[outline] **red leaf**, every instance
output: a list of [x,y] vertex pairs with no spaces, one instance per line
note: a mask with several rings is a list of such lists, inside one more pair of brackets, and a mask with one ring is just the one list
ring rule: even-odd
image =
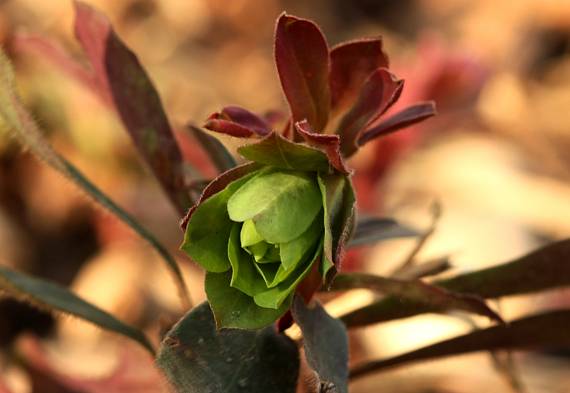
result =
[[330,83],[332,106],[333,110],[341,108],[350,104],[356,97],[363,84],[373,71],[381,67],[388,68],[389,64],[387,55],[382,51],[382,40],[378,38],[357,40],[339,44],[332,49],[330,55],[331,66],[330,77]]
[[270,127],[265,120],[253,113],[245,109],[235,106],[230,106],[222,109],[222,111],[212,114],[208,119],[204,127],[212,131],[223,133],[236,137],[250,137],[254,135],[264,136],[270,133]]
[[330,95],[328,78],[329,72],[329,55],[327,43],[318,26],[310,21],[282,14],[277,21],[275,36],[275,59],[282,86],[290,107],[294,122],[307,119],[313,128],[321,132],[327,124],[330,107]]
[[221,191],[230,183],[259,168],[258,163],[248,163],[243,165],[233,168],[223,173],[208,184],[202,193],[195,205],[190,208],[181,222],[180,226],[184,230],[186,230],[187,223],[195,210],[200,204],[215,194]]
[[403,88],[403,81],[398,79],[385,68],[379,68],[365,81],[360,92],[357,100],[353,106],[349,111],[341,120],[338,133],[341,135],[341,149],[345,157],[352,155],[357,149],[356,140],[362,131],[372,123],[396,102]]
[[83,3],[75,1],[76,18],[75,23],[75,35],[82,46],[94,71],[102,94],[116,110],[138,149],[150,167],[175,206],[183,213],[190,204],[190,200],[184,189],[184,177],[182,156],[156,90],[137,58],[123,43],[115,33],[105,16]]
[[349,174],[349,171],[346,167],[343,159],[340,153],[340,137],[337,135],[315,133],[308,122],[306,120],[295,123],[295,127],[307,143],[324,151],[328,158],[330,163],[335,169],[344,174]]
[[362,146],[377,137],[388,134],[417,123],[435,115],[436,114],[435,103],[432,101],[428,102],[420,103],[408,107],[398,112],[387,119],[372,127],[361,134],[357,141],[358,146]]

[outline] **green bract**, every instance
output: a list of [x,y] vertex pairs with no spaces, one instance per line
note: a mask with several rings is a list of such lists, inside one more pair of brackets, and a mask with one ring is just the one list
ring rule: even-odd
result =
[[[335,173],[324,165],[327,161],[326,156],[317,149],[270,136],[261,143],[244,147],[240,152],[244,156],[253,154],[258,161],[228,171],[210,184],[199,202],[189,213],[182,250],[206,270],[206,292],[219,327],[258,328],[271,324],[289,309],[293,294],[299,285],[309,274],[321,276],[321,283],[335,263],[333,248],[347,226],[354,202],[351,186],[345,175]],[[277,142],[282,155],[265,154],[273,142],[274,148]],[[301,162],[301,169],[295,167],[295,161]]]

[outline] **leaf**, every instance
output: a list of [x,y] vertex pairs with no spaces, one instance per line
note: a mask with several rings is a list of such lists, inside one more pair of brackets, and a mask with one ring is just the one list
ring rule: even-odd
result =
[[219,273],[208,272],[206,275],[205,288],[207,297],[215,317],[217,327],[221,328],[259,329],[270,325],[286,312],[290,305],[290,301],[284,301],[278,309],[260,307],[255,303],[253,298],[230,286],[231,276],[231,272]]
[[289,242],[280,244],[279,253],[281,264],[285,270],[289,270],[295,267],[303,259],[304,259],[311,250],[314,245],[323,234],[323,228],[322,224],[323,220],[317,215],[307,230],[298,237]]
[[303,343],[308,364],[317,373],[322,385],[335,390],[326,390],[341,393],[348,393],[348,368],[349,346],[347,332],[343,323],[327,314],[323,307],[317,302],[307,307],[300,296],[295,296],[292,309],[293,317],[301,329],[303,336]]
[[369,78],[365,81],[355,103],[352,107],[342,118],[338,127],[338,134],[340,135],[341,149],[344,157],[349,157],[358,150],[357,140],[361,133],[366,128],[376,120],[397,101],[403,88],[403,81],[398,79],[385,68],[380,68],[371,74]]
[[203,131],[199,128],[192,125],[188,125],[187,128],[194,138],[207,153],[209,158],[220,172],[224,172],[237,166],[237,162],[220,141]]
[[321,134],[315,133],[308,122],[305,120],[300,122],[295,123],[295,128],[304,140],[310,145],[317,148],[326,154],[331,166],[342,174],[348,175],[350,172],[345,164],[340,151],[340,138],[338,135],[326,134]]
[[23,106],[15,90],[15,81],[12,68],[4,53],[0,50],[0,125],[16,138],[20,144],[28,148],[38,158],[73,182],[96,202],[105,208],[132,229],[152,246],[164,260],[174,277],[176,285],[184,307],[190,307],[191,301],[178,264],[168,251],[147,229],[143,227],[129,214],[116,204],[93,184],[78,170],[70,163],[53,149],[29,114]]
[[203,303],[181,319],[171,330],[164,339],[156,363],[165,373],[178,392],[191,393],[219,392],[232,393],[244,392],[257,393],[295,393],[299,369],[298,351],[294,342],[286,336],[278,333],[271,327],[262,330],[250,331],[231,329],[217,331],[208,303]]
[[118,37],[105,16],[84,3],[75,0],[75,35],[83,48],[99,84],[100,91],[108,102],[114,107],[137,148],[149,166],[178,211],[183,214],[192,203],[184,187],[185,183],[182,155],[171,128],[156,89],[135,55]]
[[311,21],[294,17],[284,13],[278,18],[275,34],[275,59],[282,87],[289,104],[294,122],[307,120],[315,130],[322,132],[327,124],[330,107],[330,95],[328,78],[329,74],[329,53],[327,43],[318,26]]
[[325,277],[328,271],[335,265],[335,261],[333,247],[333,224],[341,209],[343,200],[343,192],[346,184],[346,180],[344,176],[332,175],[319,175],[318,180],[323,200],[324,212],[324,254],[322,272],[322,277]]
[[361,273],[349,273],[351,274],[338,275],[330,288],[332,290],[343,290],[361,288],[369,289],[387,295],[395,296],[405,306],[406,302],[414,302],[423,305],[433,311],[458,310],[469,312],[485,316],[497,322],[503,322],[500,316],[486,305],[484,301],[474,295],[452,292],[436,286],[427,284],[420,281],[408,281],[384,277]]
[[421,235],[417,231],[405,226],[394,220],[389,218],[380,218],[369,216],[361,217],[357,221],[354,235],[349,243],[349,247],[353,247],[362,245],[371,244],[381,241],[395,238],[414,237]]
[[245,109],[235,106],[224,107],[221,112],[212,114],[208,119],[204,127],[210,130],[226,134],[237,137],[250,137],[255,135],[264,136],[271,132],[270,126],[265,120],[253,113]]
[[28,276],[0,266],[0,293],[30,304],[41,309],[60,312],[71,315],[91,323],[105,330],[111,331],[135,341],[154,355],[154,350],[148,338],[139,330],[118,320],[113,316],[77,296],[65,288],[53,283]]
[[231,232],[227,244],[227,256],[231,265],[232,271],[232,275],[230,285],[234,288],[238,289],[248,295],[252,296],[266,289],[266,288],[261,279],[254,266],[254,262],[249,254],[248,254],[241,248],[239,238],[240,224],[234,223],[231,227]]
[[365,80],[369,77],[372,72],[381,67],[388,68],[388,56],[383,52],[382,45],[382,40],[379,38],[370,38],[341,43],[333,48],[330,53],[331,68],[330,75],[330,82],[332,110],[341,110],[352,103],[357,96]]
[[356,366],[351,370],[350,377],[354,379],[376,372],[414,362],[467,353],[487,350],[516,349],[553,348],[570,345],[570,336],[567,331],[570,324],[570,310],[556,310],[526,317],[510,322],[506,325],[495,326],[444,341],[410,352],[392,358],[365,363]]
[[195,262],[199,264],[208,272],[225,272],[231,267],[228,258],[228,241],[232,226],[227,207],[229,199],[249,180],[259,172],[251,172],[231,182],[222,190],[207,199],[200,201],[187,222],[183,243],[180,248]]
[[[492,298],[536,292],[570,285],[570,266],[567,262],[570,258],[570,238],[546,246],[508,263],[457,276],[446,280],[437,280],[433,284],[439,287],[458,293],[469,293],[485,298]],[[397,297],[387,297],[343,316],[342,320],[349,326],[360,326],[408,317],[433,311],[422,302],[410,302],[402,303]]]
[[312,176],[299,172],[272,171],[255,177],[246,183],[229,198],[227,205],[229,216],[232,221],[243,222],[250,219],[254,221],[257,230],[267,242],[275,244],[288,242],[296,238],[310,226],[315,217],[321,209],[321,196],[316,181]]
[[400,111],[363,132],[357,140],[357,145],[361,146],[380,136],[386,135],[420,122],[435,115],[436,115],[435,103],[431,100],[430,102],[420,103],[412,105]]
[[292,169],[304,171],[329,171],[329,161],[326,155],[319,150],[300,144],[289,141],[277,133],[272,133],[259,142],[243,146],[238,149],[238,153],[242,156],[247,159],[261,164],[268,165],[283,169]]

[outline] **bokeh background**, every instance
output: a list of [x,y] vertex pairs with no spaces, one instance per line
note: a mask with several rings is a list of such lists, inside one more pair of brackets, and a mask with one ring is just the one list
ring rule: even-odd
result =
[[[367,146],[352,161],[361,211],[390,216],[423,230],[433,221],[430,208],[436,200],[443,209],[434,234],[417,257],[421,260],[450,256],[455,274],[507,261],[552,240],[570,237],[570,1],[566,0],[231,0],[89,0],[108,16],[123,40],[136,52],[156,85],[188,160],[205,180],[216,173],[183,126],[189,122],[200,124],[209,114],[231,103],[259,112],[286,108],[273,62],[272,45],[274,20],[283,11],[315,20],[324,30],[330,45],[362,36],[383,36],[393,71],[407,82],[400,104],[432,99],[438,104],[438,117]],[[172,282],[155,253],[117,220],[92,205],[84,195],[5,136],[0,136],[0,263],[63,284],[121,318],[158,336],[181,312]],[[115,115],[91,92],[38,55],[18,49],[13,37],[30,32],[57,41],[80,59],[81,53],[72,33],[73,9],[71,1],[0,0],[0,41],[13,57],[21,94],[55,147],[175,251],[181,240],[178,217],[140,160]],[[0,379],[13,393],[89,391],[85,381],[109,383],[106,392],[157,392],[166,389],[150,362],[124,342],[79,321],[50,316],[9,300],[0,300]],[[570,352],[558,351],[538,354],[514,354],[512,367],[497,367],[488,354],[481,353],[412,366],[362,379],[351,386],[353,392],[511,392],[570,392]],[[352,332],[353,362],[395,354],[485,325],[485,321],[449,317],[423,316]],[[351,252],[348,268],[389,274],[416,244],[412,240],[397,240]],[[510,298],[494,305],[507,320],[537,309],[570,304],[570,292],[561,290],[539,296]],[[355,291],[333,300],[328,308],[337,315],[373,300],[367,291]],[[202,273],[178,254],[195,301],[203,300]],[[22,353],[29,359],[25,365],[13,361],[14,353]]]

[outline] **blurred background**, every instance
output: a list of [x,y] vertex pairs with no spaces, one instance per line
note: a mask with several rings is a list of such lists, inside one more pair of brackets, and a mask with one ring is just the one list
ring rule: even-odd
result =
[[[434,233],[418,256],[421,261],[449,255],[457,273],[505,262],[548,242],[570,236],[570,0],[261,0],[88,0],[108,16],[121,37],[139,57],[155,84],[187,158],[206,180],[216,172],[182,127],[190,121],[199,124],[211,113],[233,103],[257,112],[286,108],[273,62],[272,43],[275,18],[283,11],[315,20],[322,28],[331,46],[346,39],[382,35],[393,72],[407,81],[399,107],[420,100],[436,100],[439,116],[367,146],[349,163],[358,171],[354,179],[360,211],[394,217],[420,229],[428,228],[432,219],[429,207],[437,200],[443,209]],[[0,136],[0,263],[65,285],[94,303],[157,337],[181,312],[171,280],[155,253],[117,220],[91,204],[81,192],[5,136]],[[138,157],[128,137],[113,113],[91,92],[41,57],[16,48],[14,36],[29,32],[57,41],[80,59],[82,54],[72,34],[73,12],[71,1],[0,0],[0,41],[12,55],[23,99],[56,148],[175,252],[182,238],[176,213]],[[84,384],[105,380],[121,392],[164,391],[164,384],[144,356],[137,356],[137,349],[80,321],[50,316],[9,300],[0,300],[0,381],[14,393],[95,391]],[[497,370],[488,354],[475,354],[412,366],[362,379],[351,386],[353,392],[512,392],[570,392],[570,353],[561,351],[554,354],[516,355],[508,372]],[[352,362],[391,355],[471,330],[473,321],[430,314],[352,332]],[[413,240],[397,240],[350,252],[348,268],[386,274],[392,272],[416,244]],[[570,304],[570,291],[558,291],[538,296],[506,299],[495,305],[508,320],[538,309]],[[372,300],[370,293],[355,291],[335,299],[328,308],[338,315]],[[195,302],[203,300],[202,273],[178,253]],[[25,373],[10,360],[14,351],[26,354]]]

